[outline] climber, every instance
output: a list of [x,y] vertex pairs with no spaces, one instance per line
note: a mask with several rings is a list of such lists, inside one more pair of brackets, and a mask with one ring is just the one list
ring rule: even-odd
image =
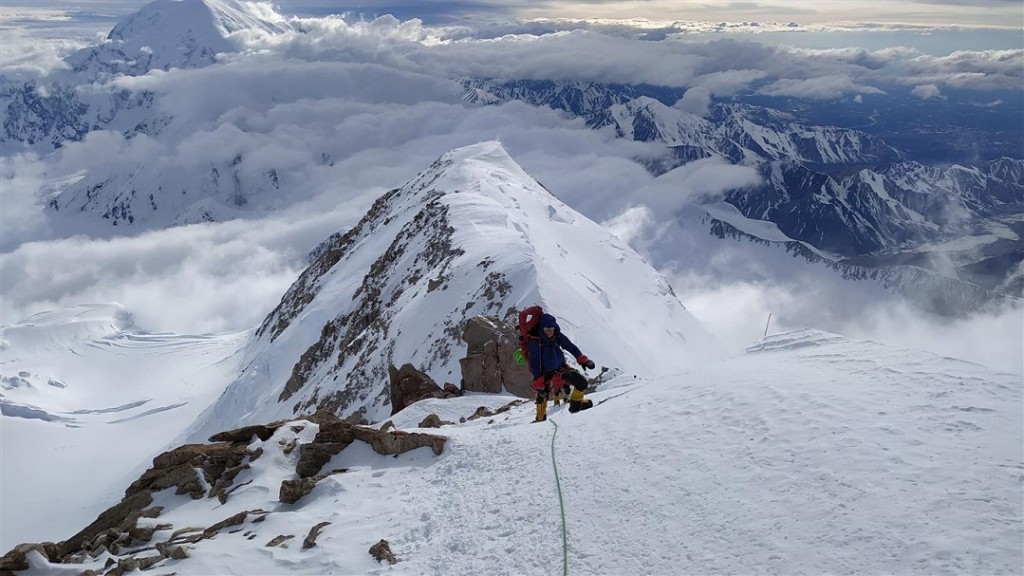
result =
[[554,391],[556,403],[569,385],[573,388],[568,400],[570,414],[593,407],[592,401],[583,398],[588,385],[586,377],[578,371],[566,364],[563,349],[571,353],[584,370],[596,368],[594,362],[589,359],[560,331],[555,317],[549,314],[540,315],[538,337],[529,339],[529,366],[534,379],[533,387],[536,391],[536,422],[546,421],[546,410],[548,398]]

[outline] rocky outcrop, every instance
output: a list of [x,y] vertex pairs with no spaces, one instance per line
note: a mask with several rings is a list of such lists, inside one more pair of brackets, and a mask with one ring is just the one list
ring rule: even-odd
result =
[[461,337],[468,345],[467,356],[459,361],[462,374],[463,390],[467,391],[497,393],[507,392],[516,396],[526,398],[532,396],[531,378],[528,368],[517,364],[513,358],[513,354],[518,347],[518,338],[516,328],[497,317],[480,315],[470,318],[466,323]]
[[415,402],[427,398],[447,398],[459,395],[460,391],[447,384],[443,390],[428,375],[409,364],[405,364],[400,368],[395,370],[394,366],[389,366],[390,393],[392,409],[391,414],[393,415]]
[[[313,442],[300,445],[296,473],[300,479],[313,478],[314,484],[327,475],[339,471],[331,471],[326,474],[321,474],[322,467],[333,457],[357,439],[369,444],[374,451],[382,455],[397,455],[422,447],[430,447],[436,456],[441,454],[447,437],[421,433],[413,433],[396,430],[383,431],[368,427],[356,425],[346,421],[339,420],[322,424]],[[307,493],[312,490],[312,485],[291,485],[288,490],[290,494],[302,489]]]
[[[364,442],[380,455],[396,455],[427,446],[437,455],[442,453],[447,438],[443,436],[394,430],[383,431],[339,419],[325,410],[308,417],[308,422],[284,421],[221,432],[211,437],[211,444],[187,444],[153,458],[153,466],[129,486],[122,501],[105,511],[91,524],[64,542],[19,545],[0,558],[0,575],[30,569],[29,556],[37,554],[50,563],[93,565],[94,569],[81,572],[117,576],[135,570],[148,570],[168,559],[180,560],[190,557],[187,545],[214,538],[223,531],[237,532],[262,521],[273,512],[260,509],[239,511],[207,527],[191,526],[174,530],[173,524],[138,521],[159,518],[164,508],[153,505],[154,493],[170,488],[178,495],[196,500],[217,497],[223,505],[233,490],[244,486],[252,480],[235,485],[237,475],[274,444],[259,445],[270,440],[284,425],[289,427],[278,436],[277,457],[290,455],[297,446],[296,477],[282,481],[278,498],[285,505],[296,502],[314,489],[319,481],[332,474],[343,473],[344,469],[321,472],[321,468],[336,454],[356,440]],[[322,522],[312,527],[302,544],[303,549],[314,548],[320,532],[330,522]],[[303,441],[302,431],[312,423],[320,427],[312,441]],[[286,547],[285,541],[295,536],[283,536],[266,545]],[[107,561],[100,571],[95,570],[97,559],[107,554]],[[251,529],[244,537],[251,540],[257,536]]]
[[369,553],[379,562],[387,561],[388,563],[393,565],[398,562],[398,560],[391,550],[389,543],[383,539],[376,544],[375,544],[370,548]]
[[331,522],[324,521],[317,524],[312,527],[303,542],[302,549],[308,549],[316,546],[316,540],[323,528],[331,524]]

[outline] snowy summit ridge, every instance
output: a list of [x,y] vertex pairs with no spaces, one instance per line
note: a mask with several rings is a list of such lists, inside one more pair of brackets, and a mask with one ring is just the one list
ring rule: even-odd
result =
[[[209,412],[198,436],[241,422],[267,421],[327,408],[342,417],[359,413],[370,421],[388,417],[388,368],[410,363],[441,384],[460,382],[459,360],[466,350],[461,335],[467,319],[484,313],[511,321],[521,308],[538,303],[557,316],[564,331],[597,363],[635,373],[657,374],[713,349],[712,338],[680,302],[665,279],[621,240],[559,201],[517,165],[498,142],[491,141],[452,150],[404,186],[382,196],[360,222],[345,234],[335,234],[260,327],[247,353],[246,370]],[[647,351],[669,345],[679,351],[673,359],[653,357]]]

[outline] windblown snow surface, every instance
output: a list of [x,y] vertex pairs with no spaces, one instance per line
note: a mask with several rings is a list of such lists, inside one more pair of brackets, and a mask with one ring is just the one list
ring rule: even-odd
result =
[[[247,522],[192,546],[190,559],[159,563],[159,572],[180,574],[628,574],[1017,574],[1022,567],[1022,378],[962,361],[809,330],[772,335],[725,361],[655,377],[624,374],[600,384],[590,396],[599,404],[578,415],[554,408],[547,422],[533,424],[533,406],[527,402],[492,417],[457,423],[481,405],[497,408],[516,399],[488,394],[418,402],[392,418],[399,429],[412,430],[429,412],[456,423],[427,431],[450,437],[440,457],[425,449],[385,458],[356,442],[323,468],[349,470],[324,479],[296,505],[276,501],[281,480],[293,478],[297,449],[285,455],[282,444],[312,440],[318,426],[303,422],[284,427],[261,445],[265,453],[235,480],[239,487],[224,505],[213,499],[194,500],[165,491],[156,496],[165,513],[150,522],[205,527],[245,510],[269,510],[265,522]],[[75,573],[103,566],[105,555],[78,566],[52,567],[35,554],[33,574]],[[379,539],[387,539],[400,562],[380,565],[367,552]],[[320,522],[327,522],[314,548],[302,550],[302,538]],[[266,546],[278,535],[295,535],[282,546]]]

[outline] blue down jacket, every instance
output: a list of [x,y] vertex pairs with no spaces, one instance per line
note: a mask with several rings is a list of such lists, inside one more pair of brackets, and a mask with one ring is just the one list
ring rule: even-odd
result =
[[[562,349],[568,351],[575,359],[582,355],[578,347],[572,343],[568,337],[561,333],[555,318],[547,313],[540,317],[539,324],[539,339],[529,339],[528,347],[530,363],[530,369],[534,379],[557,371],[565,365],[564,355]],[[555,327],[554,337],[550,339],[544,334],[543,327]]]

